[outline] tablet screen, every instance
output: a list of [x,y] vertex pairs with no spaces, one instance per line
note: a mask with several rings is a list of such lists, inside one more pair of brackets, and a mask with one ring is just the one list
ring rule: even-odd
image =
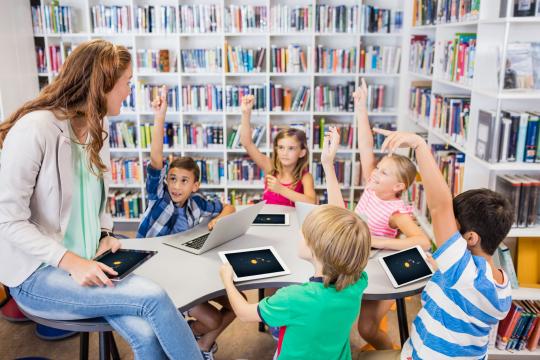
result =
[[227,253],[223,254],[231,265],[235,273],[238,278],[280,272],[285,271],[270,249],[261,249],[259,250],[252,250],[243,252]]
[[109,278],[122,278],[124,274],[131,271],[132,269],[137,267],[155,254],[156,252],[139,250],[120,249],[114,253],[110,252],[110,251],[95,259],[103,263],[108,266],[114,269],[118,274],[117,276],[107,274]]
[[397,284],[400,285],[431,275],[432,273],[421,254],[419,252],[417,248],[412,248],[405,251],[399,252],[395,254],[389,255],[382,258],[388,268],[393,276]]
[[253,223],[256,224],[267,224],[284,225],[285,223],[285,214],[258,214]]

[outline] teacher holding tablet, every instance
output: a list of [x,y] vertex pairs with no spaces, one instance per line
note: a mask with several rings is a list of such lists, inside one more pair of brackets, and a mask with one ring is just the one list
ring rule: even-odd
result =
[[105,212],[110,164],[106,115],[119,115],[122,102],[131,92],[131,56],[127,49],[102,40],[94,40],[78,45],[68,57],[56,79],[42,90],[37,98],[26,103],[0,125],[0,281],[9,287],[11,294],[21,308],[31,314],[47,319],[62,320],[103,317],[131,344],[136,359],[158,359],[167,357],[177,359],[201,359],[201,353],[188,326],[164,290],[150,280],[134,275],[113,284],[109,278],[117,275],[114,270],[102,263],[92,260],[95,256],[108,250],[116,251],[121,245],[111,234],[112,218]]

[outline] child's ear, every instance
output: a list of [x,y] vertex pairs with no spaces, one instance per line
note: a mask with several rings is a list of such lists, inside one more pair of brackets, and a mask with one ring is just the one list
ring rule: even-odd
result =
[[302,158],[306,156],[307,152],[307,151],[306,149],[302,149],[300,153],[300,156],[298,157]]
[[406,189],[406,185],[404,183],[400,182],[395,185],[394,184],[393,191],[396,193],[404,191]]
[[476,232],[472,231],[469,231],[464,234],[463,233],[463,238],[467,241],[468,247],[471,248],[475,247],[480,246],[480,241],[481,241],[480,237]]
[[193,186],[192,191],[192,193],[197,193],[195,192],[199,191],[200,186],[200,182],[198,181],[196,181]]

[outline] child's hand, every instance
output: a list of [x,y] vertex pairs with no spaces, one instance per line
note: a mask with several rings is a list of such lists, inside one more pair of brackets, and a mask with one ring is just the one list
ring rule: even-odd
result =
[[436,272],[438,270],[438,266],[435,259],[433,258],[431,254],[426,254],[426,259],[429,264],[434,272]]
[[367,104],[367,92],[368,94],[367,86],[364,79],[362,77],[361,82],[361,86],[356,89],[357,90],[352,93],[354,100],[355,108],[359,106],[366,106]]
[[280,194],[281,192],[285,187],[281,184],[277,178],[271,175],[267,175],[266,177],[267,187],[270,191]]
[[156,122],[157,121],[164,121],[167,109],[168,104],[167,103],[167,88],[164,84],[160,90],[160,95],[153,100],[151,104],[154,114]]
[[250,115],[253,107],[254,105],[254,96],[252,95],[247,95],[242,98],[241,109],[241,113],[244,115]]
[[233,269],[231,265],[227,263],[228,264],[223,264],[220,269],[220,275],[223,283],[232,282],[233,280]]
[[322,152],[321,155],[321,162],[324,164],[333,164],[338,148],[340,140],[340,136],[338,131],[335,126],[330,127],[329,132],[325,134]]
[[376,133],[386,136],[386,138],[382,145],[381,150],[384,151],[388,150],[389,153],[393,153],[397,148],[404,147],[409,147],[415,149],[420,145],[425,143],[424,139],[418,135],[414,133],[403,132],[386,130],[384,129],[375,128],[372,130]]
[[219,220],[219,218],[213,218],[208,224],[208,229],[211,230],[213,229],[215,225]]

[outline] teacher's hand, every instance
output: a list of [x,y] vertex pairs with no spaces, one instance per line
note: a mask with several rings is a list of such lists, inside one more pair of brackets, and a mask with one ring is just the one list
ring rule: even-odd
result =
[[84,259],[75,254],[68,251],[61,260],[58,267],[66,270],[77,283],[82,286],[97,286],[101,287],[106,286],[113,287],[114,285],[112,281],[107,277],[106,273],[113,275],[117,275],[118,273],[107,265],[97,261]]
[[120,249],[122,245],[120,241],[114,237],[108,236],[106,237],[105,237],[100,241],[99,246],[96,253],[96,257],[107,251],[110,249],[112,253],[114,253],[119,249]]

